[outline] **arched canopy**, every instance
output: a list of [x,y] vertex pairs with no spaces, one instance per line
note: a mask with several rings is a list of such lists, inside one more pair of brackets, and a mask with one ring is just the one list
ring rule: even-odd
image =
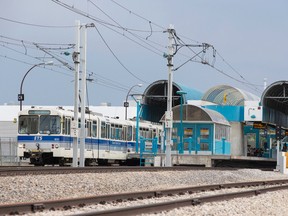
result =
[[202,98],[202,100],[211,102],[217,104],[222,105],[243,106],[244,106],[244,101],[259,101],[260,99],[259,97],[253,94],[240,89],[236,88],[226,85],[219,85],[209,89],[204,95]]
[[261,105],[267,107],[272,108],[283,113],[288,114],[288,81],[277,81],[279,82],[275,82],[266,88],[262,95],[261,100]]
[[[167,97],[168,81],[166,80],[159,80],[154,82],[147,87],[144,92],[144,99],[143,103],[146,104],[150,104],[157,103],[155,104],[162,103],[167,104]],[[203,95],[203,93],[199,91],[173,82],[172,92],[173,100],[174,102],[179,99],[179,94],[178,96],[177,91],[183,91],[187,93],[183,96],[183,103],[186,103],[187,100],[200,100]],[[177,103],[175,104],[181,104],[179,103],[181,102]]]
[[[207,123],[207,122],[225,125],[231,126],[230,125],[229,123],[223,115],[213,110],[208,109],[200,107],[194,105],[186,104],[187,105],[183,105],[183,121],[186,122],[203,122]],[[181,105],[180,105],[173,107],[172,112],[173,110],[173,121],[181,121],[180,117],[180,113]],[[161,123],[165,121],[165,115],[163,115],[161,119]]]
[[[167,100],[168,80],[159,80],[154,82],[147,87],[144,92],[144,96],[142,101],[143,105],[143,110],[142,119],[151,121],[158,122],[167,109]],[[187,103],[187,100],[200,100],[204,94],[199,91],[173,82],[172,91],[172,106],[180,105],[181,101],[181,97],[177,93],[177,91],[183,91],[187,94],[182,95],[182,103],[185,104]]]
[[261,103],[263,107],[263,121],[270,123],[279,125],[288,128],[288,81],[278,81],[273,83],[265,89],[262,95],[261,99]]

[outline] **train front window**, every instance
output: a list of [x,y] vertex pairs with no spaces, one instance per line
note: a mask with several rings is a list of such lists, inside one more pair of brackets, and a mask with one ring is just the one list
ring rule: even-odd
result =
[[41,134],[60,134],[61,130],[60,120],[60,116],[53,116],[47,115],[43,115],[41,116],[40,117],[40,126],[39,130]]
[[19,116],[19,134],[37,134],[38,132],[38,123],[39,117],[36,115],[27,115],[23,116]]

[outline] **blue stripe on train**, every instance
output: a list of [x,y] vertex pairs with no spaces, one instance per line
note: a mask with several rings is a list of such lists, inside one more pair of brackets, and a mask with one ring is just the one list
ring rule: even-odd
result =
[[[61,143],[64,142],[68,142],[72,143],[73,141],[73,137],[67,136],[40,136],[42,135],[36,136],[25,136],[21,135],[17,137],[19,143],[20,142],[57,142]],[[128,141],[122,141],[112,140],[102,139],[86,138],[85,141],[85,145],[98,145],[98,142],[100,146],[104,145],[118,147],[125,147],[132,148],[135,146],[135,142]]]

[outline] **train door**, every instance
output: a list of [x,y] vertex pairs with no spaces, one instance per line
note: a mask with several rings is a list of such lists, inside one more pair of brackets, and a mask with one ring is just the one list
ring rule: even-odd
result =
[[111,127],[110,123],[108,124],[107,122],[106,127],[106,141],[105,150],[110,151],[110,146],[111,138],[110,140],[111,136]]
[[212,125],[208,124],[198,124],[197,127],[197,136],[196,151],[202,151],[206,152],[210,151],[212,152],[213,134],[213,129]]
[[188,153],[191,154],[191,152],[196,152],[196,148],[195,131],[195,125],[185,126],[184,128],[183,131],[183,149],[184,153]]
[[92,148],[92,142],[93,144],[92,137],[92,122],[91,120],[87,120],[86,125],[87,123],[86,132],[86,139],[85,146],[87,150],[91,150]]

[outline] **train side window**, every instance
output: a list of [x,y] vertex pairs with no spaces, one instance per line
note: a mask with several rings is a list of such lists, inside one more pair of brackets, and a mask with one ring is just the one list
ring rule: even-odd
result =
[[116,126],[113,124],[111,124],[111,139],[116,139]]
[[91,137],[91,136],[92,132],[91,134],[92,130],[92,125],[91,121],[87,121],[87,136],[90,137]]
[[123,126],[122,135],[123,140],[125,140],[126,142],[127,138],[127,126]]
[[62,123],[63,127],[62,130],[63,134],[70,135],[71,125],[71,119],[69,118],[65,118],[64,121],[63,125]]
[[106,124],[106,138],[108,139],[111,137],[110,134],[111,136],[110,132],[111,134],[110,126],[111,128],[110,124]]
[[102,121],[101,122],[101,138],[106,138],[106,123]]
[[97,137],[97,121],[93,121],[92,130],[92,137]]
[[132,126],[128,126],[127,133],[127,141],[131,141],[132,139]]
[[123,129],[122,125],[119,125],[118,136],[119,136],[119,140],[123,140],[124,138],[123,133]]
[[133,127],[132,131],[133,137],[133,141],[137,140],[136,139],[136,127]]

